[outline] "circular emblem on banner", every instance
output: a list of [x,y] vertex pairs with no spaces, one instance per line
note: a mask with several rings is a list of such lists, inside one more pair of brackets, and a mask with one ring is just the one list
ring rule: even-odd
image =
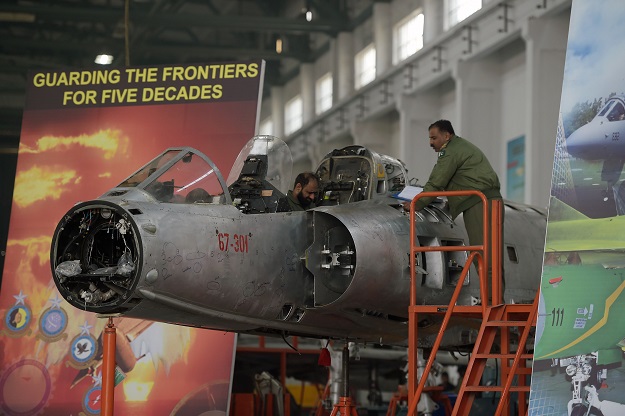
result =
[[12,295],[16,299],[16,303],[11,308],[7,310],[5,317],[5,325],[7,329],[3,329],[0,334],[12,337],[20,337],[24,335],[28,335],[32,332],[29,328],[31,317],[31,309],[26,305],[25,300],[28,296],[21,291],[20,291],[18,295]]
[[50,375],[46,367],[41,363],[35,360],[29,359],[23,359],[4,370],[0,379],[0,404],[1,414],[9,416],[34,416],[39,414],[43,410],[51,395],[52,388]]
[[88,334],[81,334],[74,338],[71,344],[71,357],[78,363],[82,364],[87,363],[93,359],[96,354],[97,350],[97,346],[96,341],[92,335]]
[[17,304],[10,308],[7,312],[5,316],[5,322],[7,329],[16,335],[24,333],[28,328],[31,318],[31,312],[29,308],[24,304]]
[[39,321],[39,329],[43,336],[44,340],[51,342],[61,339],[65,334],[63,333],[67,326],[68,320],[67,314],[63,309],[57,308],[48,308],[41,314]]
[[88,415],[92,416],[100,414],[101,406],[101,386],[96,386],[87,391],[83,399],[83,409]]

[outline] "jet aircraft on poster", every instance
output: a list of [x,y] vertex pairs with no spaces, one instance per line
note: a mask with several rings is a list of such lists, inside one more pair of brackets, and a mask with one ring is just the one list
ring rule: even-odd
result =
[[608,182],[608,190],[612,190],[616,204],[616,212],[620,215],[625,215],[625,187],[622,182],[618,184],[625,162],[625,96],[620,95],[609,98],[591,122],[582,126],[569,135],[566,140],[567,151],[571,156],[588,161],[602,161],[601,180]]
[[[624,344],[621,318],[625,312],[625,285],[621,269],[608,269],[599,264],[581,266],[577,264],[545,264],[543,271],[543,279],[537,327],[536,342],[539,346],[535,351],[534,362],[543,362],[554,367],[561,367],[572,384],[572,397],[567,406],[569,415],[577,415],[586,414],[590,407],[583,397],[587,388],[593,388],[596,395],[608,378],[609,370],[621,366]],[[578,287],[587,287],[589,276],[592,276],[593,290],[580,291]]]

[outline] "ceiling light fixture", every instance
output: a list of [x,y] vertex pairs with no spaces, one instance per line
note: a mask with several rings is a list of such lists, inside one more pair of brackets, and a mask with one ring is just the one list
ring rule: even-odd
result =
[[276,40],[275,48],[277,53],[280,54],[282,53],[283,47],[283,43],[281,38],[279,36]]
[[104,54],[100,54],[98,55],[97,55],[94,61],[97,64],[104,65],[108,65],[112,63],[113,61],[113,57],[112,55]]
[[35,22],[36,18],[34,14],[29,13],[9,12],[0,12],[0,21],[5,22],[18,22],[31,23]]
[[307,22],[311,22],[313,18],[313,14],[311,4],[311,0],[305,0],[305,6],[302,11],[304,12],[305,18]]

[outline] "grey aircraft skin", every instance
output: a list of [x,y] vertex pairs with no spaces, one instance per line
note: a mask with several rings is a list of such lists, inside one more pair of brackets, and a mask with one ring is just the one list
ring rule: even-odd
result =
[[[54,281],[62,296],[76,308],[100,314],[112,314],[197,327],[263,335],[290,335],[403,345],[407,344],[409,289],[409,215],[392,194],[404,188],[408,179],[402,162],[356,145],[328,153],[316,170],[321,179],[318,206],[306,211],[289,211],[284,191],[291,186],[290,153],[283,141],[269,136],[257,136],[243,149],[226,184],[215,164],[201,152],[190,148],[170,148],[98,199],[77,204],[62,218],[54,234],[51,249],[51,264]],[[546,220],[545,211],[506,201],[504,234],[505,299],[519,303],[532,301],[540,283]],[[464,252],[432,252],[418,256],[418,304],[447,304],[468,254]],[[418,214],[415,225],[420,246],[469,245],[461,217],[452,222],[444,201],[439,198]],[[468,346],[473,342],[479,326],[457,321],[446,331],[443,346]],[[479,299],[479,282],[472,265],[458,304],[469,304]],[[421,320],[420,346],[426,347],[432,344],[438,328],[436,316]]]

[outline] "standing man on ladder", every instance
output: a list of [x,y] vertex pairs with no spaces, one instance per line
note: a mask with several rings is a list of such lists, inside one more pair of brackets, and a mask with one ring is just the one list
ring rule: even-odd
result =
[[[469,141],[456,135],[450,120],[438,120],[429,126],[429,137],[430,145],[438,154],[438,159],[422,191],[426,192],[472,190],[481,191],[489,201],[496,199],[502,200],[500,192],[500,183],[497,175],[486,157],[480,149]],[[483,245],[483,211],[481,199],[477,195],[464,196],[448,197],[448,204],[453,220],[462,212],[470,245]],[[416,211],[423,210],[434,198],[421,198],[415,204]],[[492,270],[488,263],[488,296],[491,297],[491,280]],[[489,203],[488,211],[489,227],[489,234],[491,229],[491,208]],[[503,233],[503,204],[502,206],[502,235]],[[492,249],[488,254],[491,259]]]

